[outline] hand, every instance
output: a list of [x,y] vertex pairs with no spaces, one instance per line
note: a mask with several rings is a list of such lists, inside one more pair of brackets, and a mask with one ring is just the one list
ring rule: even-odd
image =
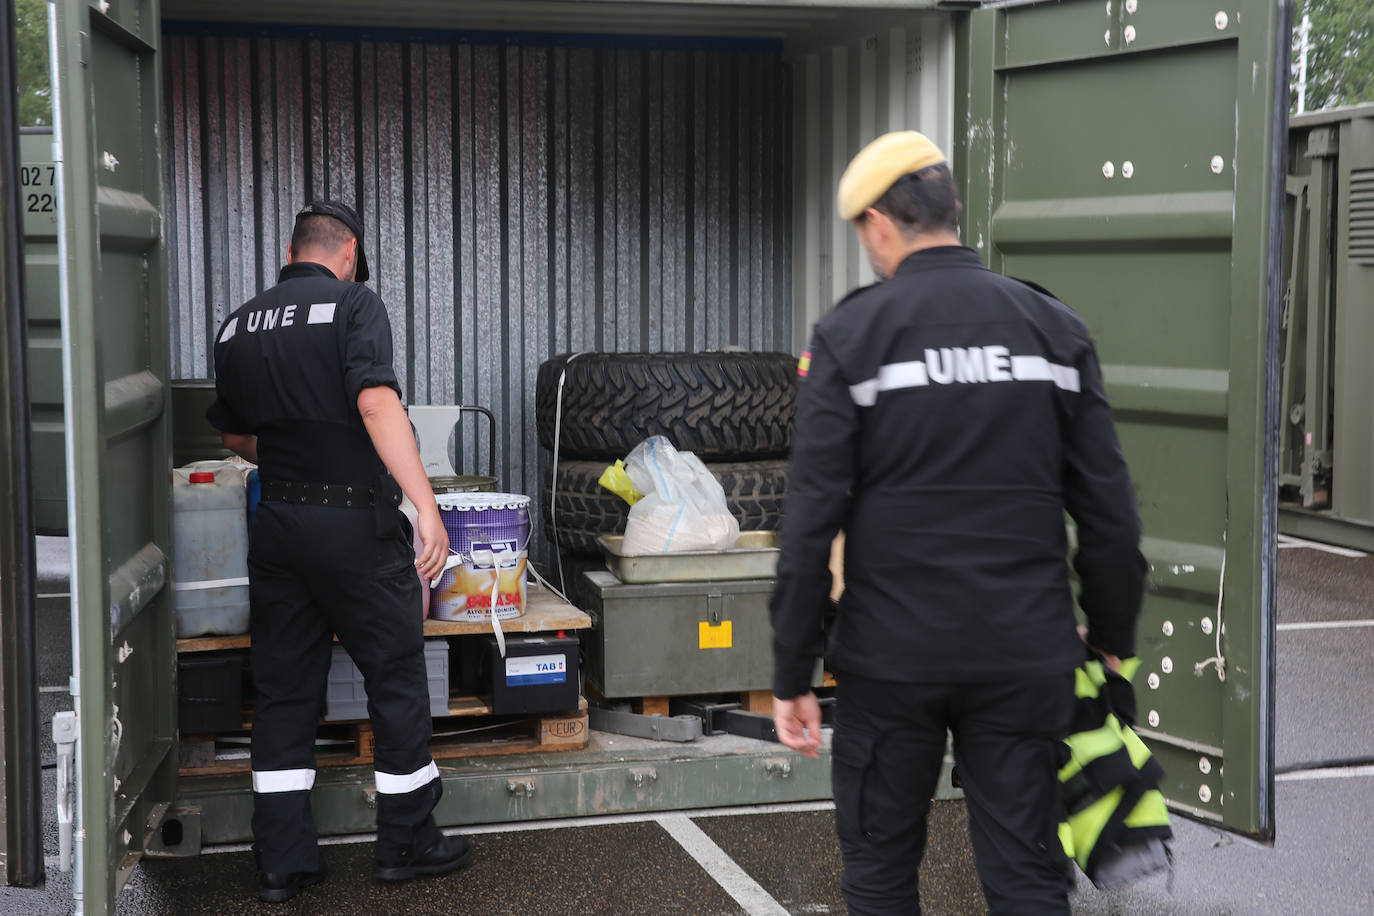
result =
[[422,544],[422,551],[415,564],[417,569],[424,578],[431,581],[438,578],[442,572],[449,553],[449,543],[447,531],[436,506],[432,506],[418,516],[417,526]]
[[1121,666],[1121,659],[1117,656],[1110,654],[1087,643],[1087,627],[1080,625],[1077,628],[1080,639],[1084,641],[1088,648],[1099,656],[1110,671],[1120,674]]
[[1098,654],[1108,669],[1113,672],[1119,674],[1121,669],[1121,659],[1117,656],[1110,654],[1089,645],[1090,649]]
[[818,758],[821,745],[821,710],[814,693],[808,692],[789,700],[774,698],[773,709],[776,730],[780,741],[786,746],[812,759]]

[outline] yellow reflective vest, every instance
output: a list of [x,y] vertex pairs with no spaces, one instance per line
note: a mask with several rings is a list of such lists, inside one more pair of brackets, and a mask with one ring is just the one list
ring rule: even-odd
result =
[[1120,674],[1111,671],[1095,655],[1076,670],[1075,690],[1077,702],[1073,732],[1066,741],[1070,759],[1059,772],[1066,817],[1058,831],[1066,853],[1100,889],[1117,887],[1172,866],[1172,859],[1165,842],[1172,837],[1165,800],[1158,787],[1166,773],[1134,731],[1135,703],[1130,681],[1141,664],[1137,658],[1123,659]]

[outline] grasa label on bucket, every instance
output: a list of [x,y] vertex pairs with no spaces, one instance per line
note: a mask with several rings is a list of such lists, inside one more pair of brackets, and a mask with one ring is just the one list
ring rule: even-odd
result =
[[513,686],[560,683],[566,682],[566,657],[562,655],[546,655],[544,656],[512,657],[505,660],[507,684]]
[[444,573],[433,595],[431,611],[434,618],[452,620],[483,620],[491,616],[493,589],[495,585],[496,599],[495,617],[505,619],[520,616],[524,611],[526,558],[521,554],[514,561],[514,565],[494,569],[490,565],[482,568],[467,562]]

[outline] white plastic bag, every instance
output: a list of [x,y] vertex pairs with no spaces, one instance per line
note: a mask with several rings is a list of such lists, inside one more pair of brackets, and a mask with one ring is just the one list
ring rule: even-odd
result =
[[622,551],[626,555],[689,551],[722,550],[734,547],[739,537],[739,524],[729,511],[722,486],[696,456],[689,452],[678,452],[667,438],[656,435],[639,444],[625,460],[625,468],[636,489],[645,494],[629,511]]

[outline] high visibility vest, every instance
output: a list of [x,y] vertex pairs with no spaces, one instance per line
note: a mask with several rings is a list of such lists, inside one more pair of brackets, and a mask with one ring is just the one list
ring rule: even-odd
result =
[[1115,887],[1172,865],[1164,841],[1172,837],[1165,800],[1158,788],[1166,773],[1134,731],[1135,703],[1130,681],[1140,665],[1139,658],[1122,659],[1120,674],[1111,671],[1095,655],[1076,671],[1075,689],[1077,705],[1072,733],[1066,741],[1070,759],[1059,772],[1066,816],[1058,831],[1066,854],[1100,887]]

